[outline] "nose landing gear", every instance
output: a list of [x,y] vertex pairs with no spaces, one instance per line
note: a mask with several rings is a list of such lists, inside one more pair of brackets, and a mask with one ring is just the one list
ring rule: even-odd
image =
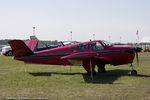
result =
[[137,71],[135,70],[133,65],[131,63],[130,67],[132,68],[131,75],[133,76],[137,76]]

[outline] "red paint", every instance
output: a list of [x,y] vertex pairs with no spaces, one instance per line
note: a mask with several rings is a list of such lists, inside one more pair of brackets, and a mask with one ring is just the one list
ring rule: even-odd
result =
[[[9,41],[9,43],[12,48],[16,60],[25,61],[23,62],[30,63],[42,64],[61,65],[74,65],[68,60],[79,60],[81,61],[83,66],[87,72],[90,72],[90,60],[91,62],[92,67],[92,71],[94,70],[96,62],[101,62],[107,64],[117,65],[128,64],[132,63],[135,55],[134,56],[134,52],[132,49],[135,47],[122,47],[108,46],[110,47],[105,46],[103,42],[98,40],[91,41],[85,42],[80,43],[66,46],[55,48],[45,50],[41,51],[34,52],[34,54],[31,54],[36,45],[37,41],[34,40],[26,42],[26,46],[21,40],[11,40],[13,41]],[[93,50],[94,46],[92,49],[92,43],[96,43],[101,45],[103,49],[101,49]],[[81,44],[87,44],[87,48],[85,45],[86,50],[82,51],[82,47]],[[71,45],[72,47],[73,45],[77,46],[75,50],[71,49]],[[79,50],[80,48],[81,50],[81,51]]]
[[28,40],[30,41],[26,41],[25,44],[33,51],[35,48],[37,44],[38,40]]

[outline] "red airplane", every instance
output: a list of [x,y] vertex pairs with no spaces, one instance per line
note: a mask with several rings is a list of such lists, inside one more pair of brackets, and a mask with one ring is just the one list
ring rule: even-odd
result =
[[[117,65],[130,64],[132,65],[134,57],[135,57],[136,54],[137,62],[138,64],[138,52],[141,51],[141,48],[137,47],[132,47],[128,46],[124,47],[120,47],[111,45],[110,43],[102,40],[97,40],[79,43],[75,44],[67,45],[66,46],[62,44],[62,46],[54,47],[44,46],[46,47],[41,47],[41,43],[37,40],[30,40],[25,43],[21,40],[10,40],[9,43],[12,49],[13,53],[15,57],[13,58],[16,60],[24,61],[26,63],[42,64],[61,65],[69,65],[74,66],[72,65],[79,66],[79,65],[84,67],[84,69],[89,73],[87,74],[96,75],[95,66],[96,64],[98,68],[98,72],[105,72],[105,66],[106,64],[110,64],[115,66]],[[133,66],[131,66],[132,68],[131,75],[137,75],[137,71],[133,69]]]

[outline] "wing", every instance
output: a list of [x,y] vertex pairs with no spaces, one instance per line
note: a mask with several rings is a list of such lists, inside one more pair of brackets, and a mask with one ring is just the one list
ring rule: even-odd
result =
[[81,53],[76,53],[69,55],[61,57],[61,59],[72,60],[80,60],[91,59],[95,57],[96,55],[96,53],[90,52],[79,52]]
[[74,65],[81,66],[83,65],[83,61],[88,61],[88,62],[96,56],[96,53],[90,52],[79,52],[81,53],[76,53],[62,57],[61,58],[61,59],[68,60],[70,62]]

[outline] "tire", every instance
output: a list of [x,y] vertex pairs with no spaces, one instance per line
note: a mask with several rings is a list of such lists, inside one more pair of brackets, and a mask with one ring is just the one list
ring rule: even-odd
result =
[[98,70],[98,72],[102,73],[107,71],[105,69],[105,64],[103,63],[97,62]]
[[132,76],[137,76],[137,71],[136,70],[132,70],[131,73]]
[[105,68],[103,67],[98,67],[98,72],[102,73],[106,72]]

